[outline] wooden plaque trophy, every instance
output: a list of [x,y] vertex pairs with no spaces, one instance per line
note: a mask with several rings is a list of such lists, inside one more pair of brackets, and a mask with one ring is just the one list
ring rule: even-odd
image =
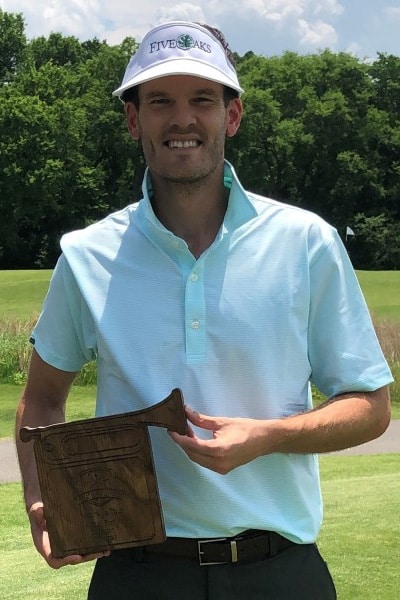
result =
[[121,414],[69,422],[36,428],[24,427],[20,430],[20,437],[23,442],[34,441],[34,449],[48,532],[53,556],[59,558],[74,554],[86,554],[129,547],[165,542],[165,531],[148,429],[149,425],[168,428],[182,434],[186,434],[186,421],[182,393],[175,388],[167,398],[148,409]]

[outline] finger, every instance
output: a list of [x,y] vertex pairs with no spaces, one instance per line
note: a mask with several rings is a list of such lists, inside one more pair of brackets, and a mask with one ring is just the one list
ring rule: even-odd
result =
[[194,435],[193,436],[181,435],[176,432],[170,431],[169,434],[172,439],[191,457],[196,454],[213,457],[218,454],[220,445],[216,439],[202,439]]
[[67,566],[77,565],[94,560],[100,559],[110,555],[110,551],[103,551],[105,552],[93,553],[85,555],[70,555],[61,559],[53,558],[51,554],[49,556],[45,557],[48,564],[54,569],[58,569]]
[[215,417],[211,417],[198,412],[187,406],[186,405],[185,410],[187,419],[194,425],[203,429],[214,431],[220,428],[223,424],[222,419]]
[[196,437],[193,429],[189,423],[187,423],[187,436],[193,438],[195,438]]

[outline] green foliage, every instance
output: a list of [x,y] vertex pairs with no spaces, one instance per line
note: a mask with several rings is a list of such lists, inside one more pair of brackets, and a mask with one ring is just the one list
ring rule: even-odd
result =
[[66,231],[81,227],[126,204],[131,200],[133,185],[128,188],[125,175],[128,156],[137,157],[130,174],[140,165],[139,150],[132,145],[128,146],[129,138],[122,115],[121,104],[110,95],[124,70],[128,54],[135,50],[136,44],[130,37],[119,46],[113,48],[95,39],[81,44],[77,39],[52,33],[48,39],[42,37],[27,43],[19,70],[6,86],[0,86],[0,186],[2,190],[0,205],[4,217],[0,224],[0,264],[7,268],[42,267],[53,267],[59,253],[59,237]]
[[[317,212],[343,233],[348,225],[355,230],[357,243],[351,249],[355,268],[399,269],[398,230],[400,219],[400,58],[380,53],[374,63],[368,64],[347,53],[326,51],[302,56],[290,51],[273,57],[258,56],[249,50],[243,57],[236,56],[239,77],[245,90],[243,122],[238,135],[228,141],[227,156],[234,163],[245,186],[249,189]],[[22,15],[0,11],[0,210],[3,217],[0,223],[0,268],[53,267],[59,253],[59,238],[66,231],[82,227],[139,198],[143,166],[142,149],[129,138],[120,102],[110,96],[120,81],[129,58],[137,50],[137,43],[132,37],[113,47],[96,38],[82,42],[56,32],[27,41]]]
[[0,82],[8,82],[19,65],[21,61],[26,43],[26,37],[24,31],[25,25],[22,14],[14,14],[6,12],[0,9]]
[[379,214],[368,216],[363,213],[357,213],[353,219],[353,228],[356,233],[356,239],[349,240],[348,247],[351,258],[362,269],[370,269],[372,264],[377,269],[400,269],[400,222],[391,220],[384,214]]
[[31,351],[29,343],[27,339],[26,333],[10,333],[3,331],[0,334],[0,378],[11,383],[24,383],[26,379],[28,365]]
[[[376,63],[368,65],[347,54],[324,51],[317,55],[299,56],[292,52],[286,52],[283,56],[267,58],[248,53],[242,58],[238,57],[238,73],[246,92],[244,99],[245,112],[241,131],[229,144],[229,156],[234,162],[245,185],[253,190],[313,210],[325,218],[343,232],[350,224],[356,233],[357,252],[352,252],[352,258],[356,268],[381,269],[399,269],[398,230],[400,218],[400,131],[398,83],[400,60],[393,56],[380,55]],[[381,215],[386,219],[386,233],[378,242],[376,232],[373,241],[364,243],[365,227],[360,233],[360,246],[356,215],[364,215],[369,218]],[[377,241],[378,245],[374,253],[369,250]],[[386,92],[390,99],[385,103]]]

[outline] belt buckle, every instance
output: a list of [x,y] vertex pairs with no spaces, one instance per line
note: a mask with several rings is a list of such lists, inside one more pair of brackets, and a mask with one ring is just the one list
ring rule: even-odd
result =
[[226,564],[230,561],[221,561],[205,562],[203,559],[204,552],[201,546],[218,542],[226,542],[230,544],[231,556],[231,560],[230,562],[234,563],[238,561],[237,552],[237,547],[236,540],[230,540],[227,538],[212,538],[214,539],[202,540],[198,540],[198,550],[199,566],[208,566],[220,564]]

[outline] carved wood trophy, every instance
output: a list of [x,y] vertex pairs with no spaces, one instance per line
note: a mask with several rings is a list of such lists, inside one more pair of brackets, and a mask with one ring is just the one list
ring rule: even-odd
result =
[[149,425],[168,428],[182,434],[186,433],[186,421],[182,393],[175,388],[167,398],[148,409],[121,414],[69,422],[36,428],[24,427],[19,431],[22,442],[34,441],[34,452],[53,557],[60,558],[73,554],[85,554],[164,542],[166,537],[148,429]]

